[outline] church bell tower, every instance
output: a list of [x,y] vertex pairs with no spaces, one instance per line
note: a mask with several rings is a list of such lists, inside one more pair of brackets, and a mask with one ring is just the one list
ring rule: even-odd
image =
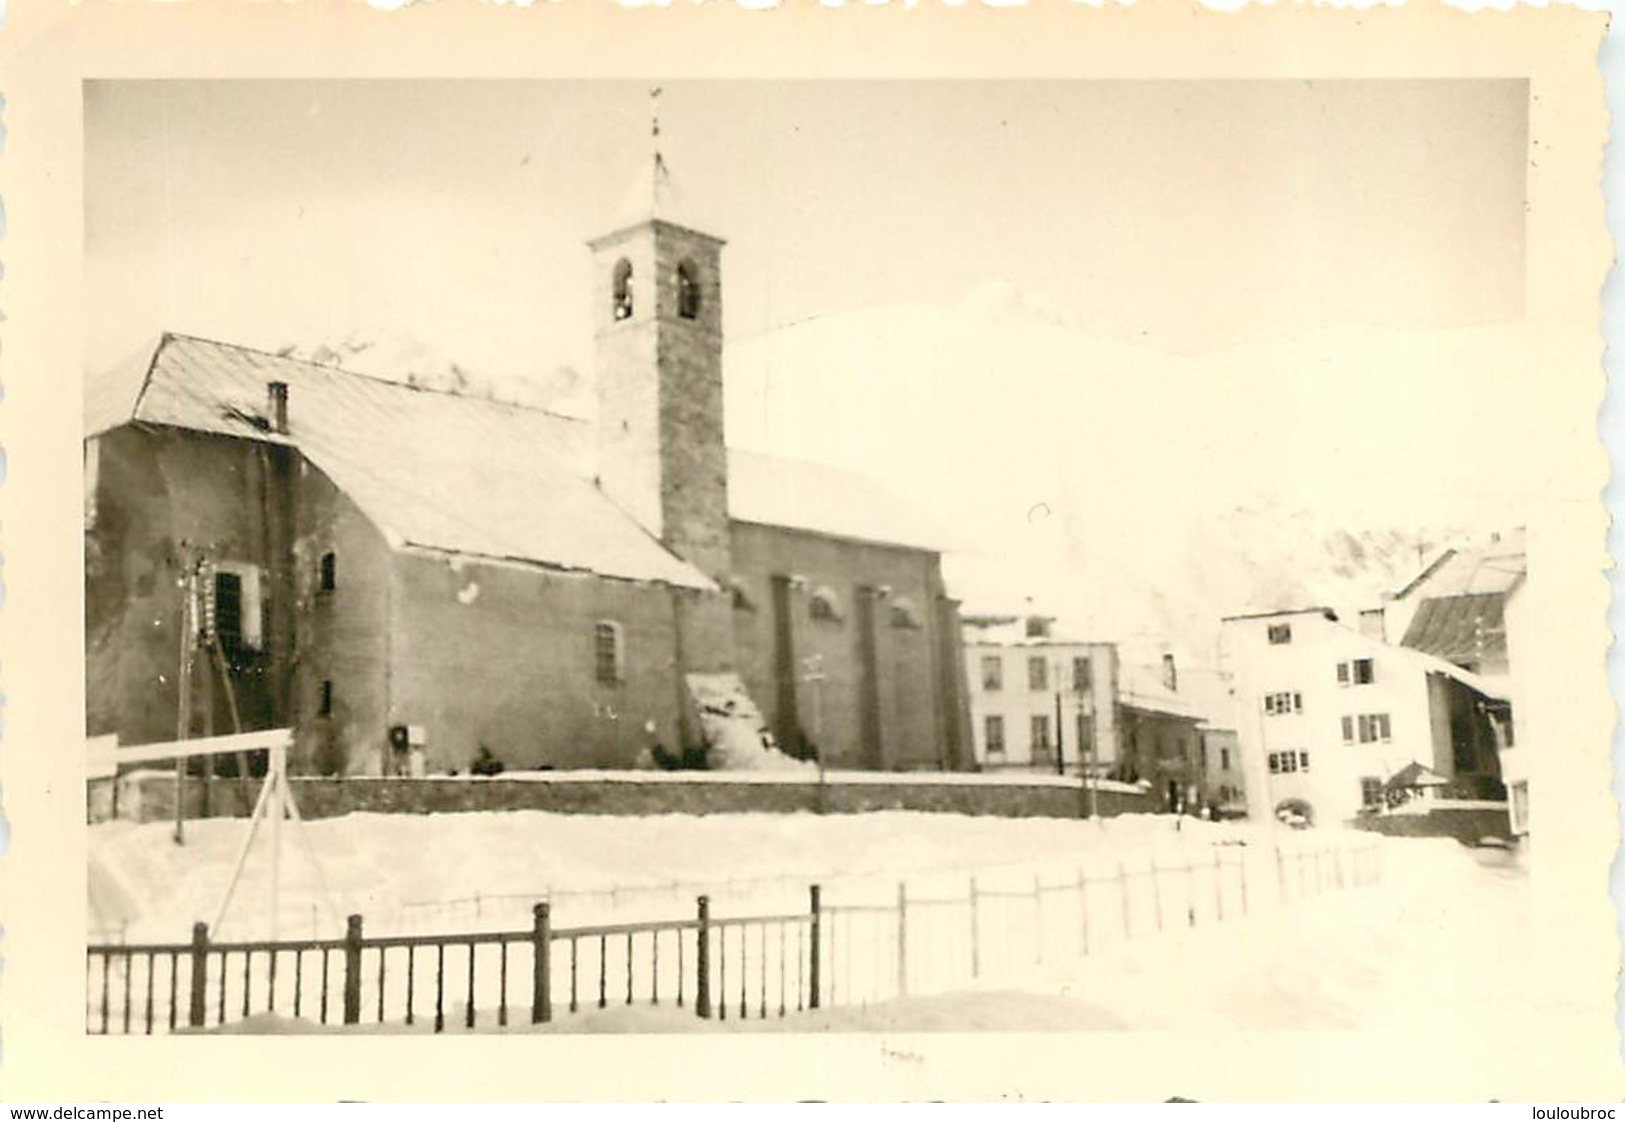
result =
[[[598,474],[603,491],[673,552],[722,585],[731,569],[727,492],[727,461],[723,428],[721,238],[703,231],[688,214],[658,146],[659,126],[655,121],[656,145],[607,233],[590,240],[595,287],[593,305],[598,397]],[[689,638],[712,654],[694,661],[726,666],[732,634],[724,596],[720,617]]]

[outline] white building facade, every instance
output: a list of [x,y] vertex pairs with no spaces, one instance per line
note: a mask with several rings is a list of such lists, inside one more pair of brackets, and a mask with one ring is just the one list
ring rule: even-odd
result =
[[1295,814],[1321,824],[1351,819],[1364,810],[1382,807],[1387,782],[1409,764],[1418,763],[1448,784],[1494,785],[1499,775],[1491,707],[1505,708],[1505,692],[1465,670],[1421,652],[1385,643],[1366,631],[1342,624],[1330,609],[1312,609],[1226,618],[1223,637],[1237,678],[1238,741],[1248,790],[1261,796],[1249,801],[1252,814]]
[[1109,643],[1070,641],[1051,636],[1050,621],[1042,616],[1015,620],[978,621],[967,617],[963,631],[975,759],[979,768],[1080,773],[1080,761],[1095,775],[1105,775],[1119,759],[1115,704],[1119,671],[1116,647]]

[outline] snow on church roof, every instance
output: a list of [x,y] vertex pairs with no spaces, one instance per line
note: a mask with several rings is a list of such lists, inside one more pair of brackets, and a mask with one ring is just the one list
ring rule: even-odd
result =
[[[189,336],[166,334],[144,367],[132,364],[86,383],[86,434],[90,437],[132,420],[296,447],[356,503],[393,544],[697,588],[714,588],[709,578],[665,548],[594,484],[594,433],[588,423],[536,408],[417,388],[328,366]],[[729,450],[729,512],[734,519],[933,551],[943,537],[907,506],[863,477],[824,466]],[[289,433],[277,435],[266,422],[268,382],[288,384]]]
[[[308,362],[186,336],[166,335],[158,346],[129,419],[296,447],[334,481],[397,547],[414,547],[697,588],[715,587],[707,577],[670,552],[605,497],[583,471],[590,450],[586,425],[545,411],[406,386]],[[288,435],[271,432],[265,418],[268,382],[288,384]]]

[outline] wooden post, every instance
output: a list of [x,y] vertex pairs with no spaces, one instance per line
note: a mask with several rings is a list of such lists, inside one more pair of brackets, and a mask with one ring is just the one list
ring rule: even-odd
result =
[[544,900],[533,905],[533,928],[532,932],[533,966],[531,1024],[551,1022],[551,977],[550,960],[551,943],[550,904]]
[[906,884],[900,880],[897,889],[897,987],[899,996],[907,996],[908,990],[907,955],[907,903]]
[[[710,948],[709,897],[701,894],[697,900],[697,914],[698,924],[697,933],[695,1011],[698,1018],[709,1019],[712,1014],[710,992]],[[816,918],[813,931],[816,937]]]
[[[196,636],[194,617],[196,590],[194,564],[188,556],[184,562],[187,568],[182,584],[181,626],[178,689],[177,741],[186,741],[191,737],[192,717],[191,676]],[[177,844],[184,844],[184,798],[187,757],[177,757],[175,764],[175,810],[174,839]]]
[[977,878],[972,874],[969,881],[970,950],[971,954],[971,971],[973,979],[980,976],[979,927],[979,908]]
[[362,915],[348,915],[344,948],[345,962],[343,1005],[343,1023],[355,1024],[360,1022],[362,966],[361,968],[363,924]]
[[817,1009],[821,1007],[821,932],[822,928],[821,915],[821,889],[819,885],[814,884],[809,887],[810,911],[810,948],[808,1009]]
[[193,924],[193,934],[191,952],[191,976],[190,981],[188,1023],[190,1027],[201,1028],[205,1024],[208,939],[208,926],[201,921]]
[[271,800],[266,808],[270,816],[269,844],[270,848],[270,902],[269,927],[271,941],[276,941],[279,935],[281,838],[282,821],[286,812],[286,785],[285,749],[279,745],[270,749],[266,781],[271,787]]

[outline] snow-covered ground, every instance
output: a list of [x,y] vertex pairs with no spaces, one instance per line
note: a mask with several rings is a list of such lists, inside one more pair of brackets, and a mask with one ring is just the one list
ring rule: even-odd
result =
[[[1036,869],[1072,878],[1080,863],[1106,863],[1159,853],[1164,864],[1181,864],[1192,850],[1209,861],[1213,842],[1239,841],[1254,835],[1250,827],[1142,814],[1086,821],[1038,818],[1014,819],[906,812],[821,816],[807,813],[624,817],[516,812],[500,814],[353,815],[283,826],[279,936],[337,938],[347,914],[363,914],[368,934],[527,928],[533,902],[550,897],[556,924],[693,914],[696,895],[708,892],[718,909],[737,915],[776,901],[802,907],[807,884],[822,883],[831,899],[875,891],[892,892],[900,876],[944,875],[962,886],[968,873],[1005,870],[1025,884]],[[242,818],[189,821],[184,845],[175,845],[170,824],[109,822],[90,828],[93,857],[137,908],[109,932],[130,941],[185,941],[195,921],[213,922],[248,824]],[[217,938],[265,938],[271,862],[263,826]]]
[[[1533,952],[1527,870],[1514,852],[1467,849],[1450,840],[1390,839],[1338,831],[1281,831],[1140,815],[1095,822],[911,814],[614,818],[521,813],[414,817],[361,815],[309,824],[306,836],[322,867],[319,877],[291,828],[285,838],[282,937],[336,936],[336,917],[354,910],[367,916],[367,933],[527,929],[532,901],[551,893],[555,926],[693,916],[694,896],[706,891],[718,916],[804,912],[808,883],[824,885],[826,935],[835,951],[824,981],[836,991],[828,1009],[798,1012],[793,925],[781,958],[778,927],[747,932],[744,976],[730,957],[718,995],[730,1003],[729,1020],[702,1021],[675,1003],[675,935],[662,946],[661,1004],[652,1005],[640,964],[636,1002],[622,1002],[626,961],[617,939],[582,941],[580,1012],[564,1012],[570,947],[558,945],[554,960],[556,1019],[539,1031],[820,1031],[1401,1029],[1505,1034],[1569,1010],[1541,988]],[[164,824],[107,824],[91,830],[97,860],[141,908],[125,935],[131,941],[182,942],[196,917],[211,920],[245,824],[223,819],[189,824],[187,846],[175,846]],[[255,852],[221,938],[264,936],[253,916],[268,897],[268,855]],[[427,951],[418,956],[415,1026],[376,1024],[370,960],[361,1031],[425,1031],[433,1022]],[[508,1031],[533,1031],[527,1013],[529,962],[515,957],[509,967]],[[447,956],[446,1031],[460,1031],[467,952],[455,946]],[[899,881],[909,897],[907,996],[899,996],[894,905]],[[479,1028],[494,1031],[495,947],[480,952]],[[287,1018],[287,963],[283,966],[281,1016],[259,1015],[226,1031],[306,1031],[315,1026]],[[600,971],[608,980],[608,1008],[596,1009]],[[748,984],[748,1018],[737,1017],[740,982]],[[391,964],[390,1004],[405,980]],[[220,999],[235,1013],[240,988]]]

